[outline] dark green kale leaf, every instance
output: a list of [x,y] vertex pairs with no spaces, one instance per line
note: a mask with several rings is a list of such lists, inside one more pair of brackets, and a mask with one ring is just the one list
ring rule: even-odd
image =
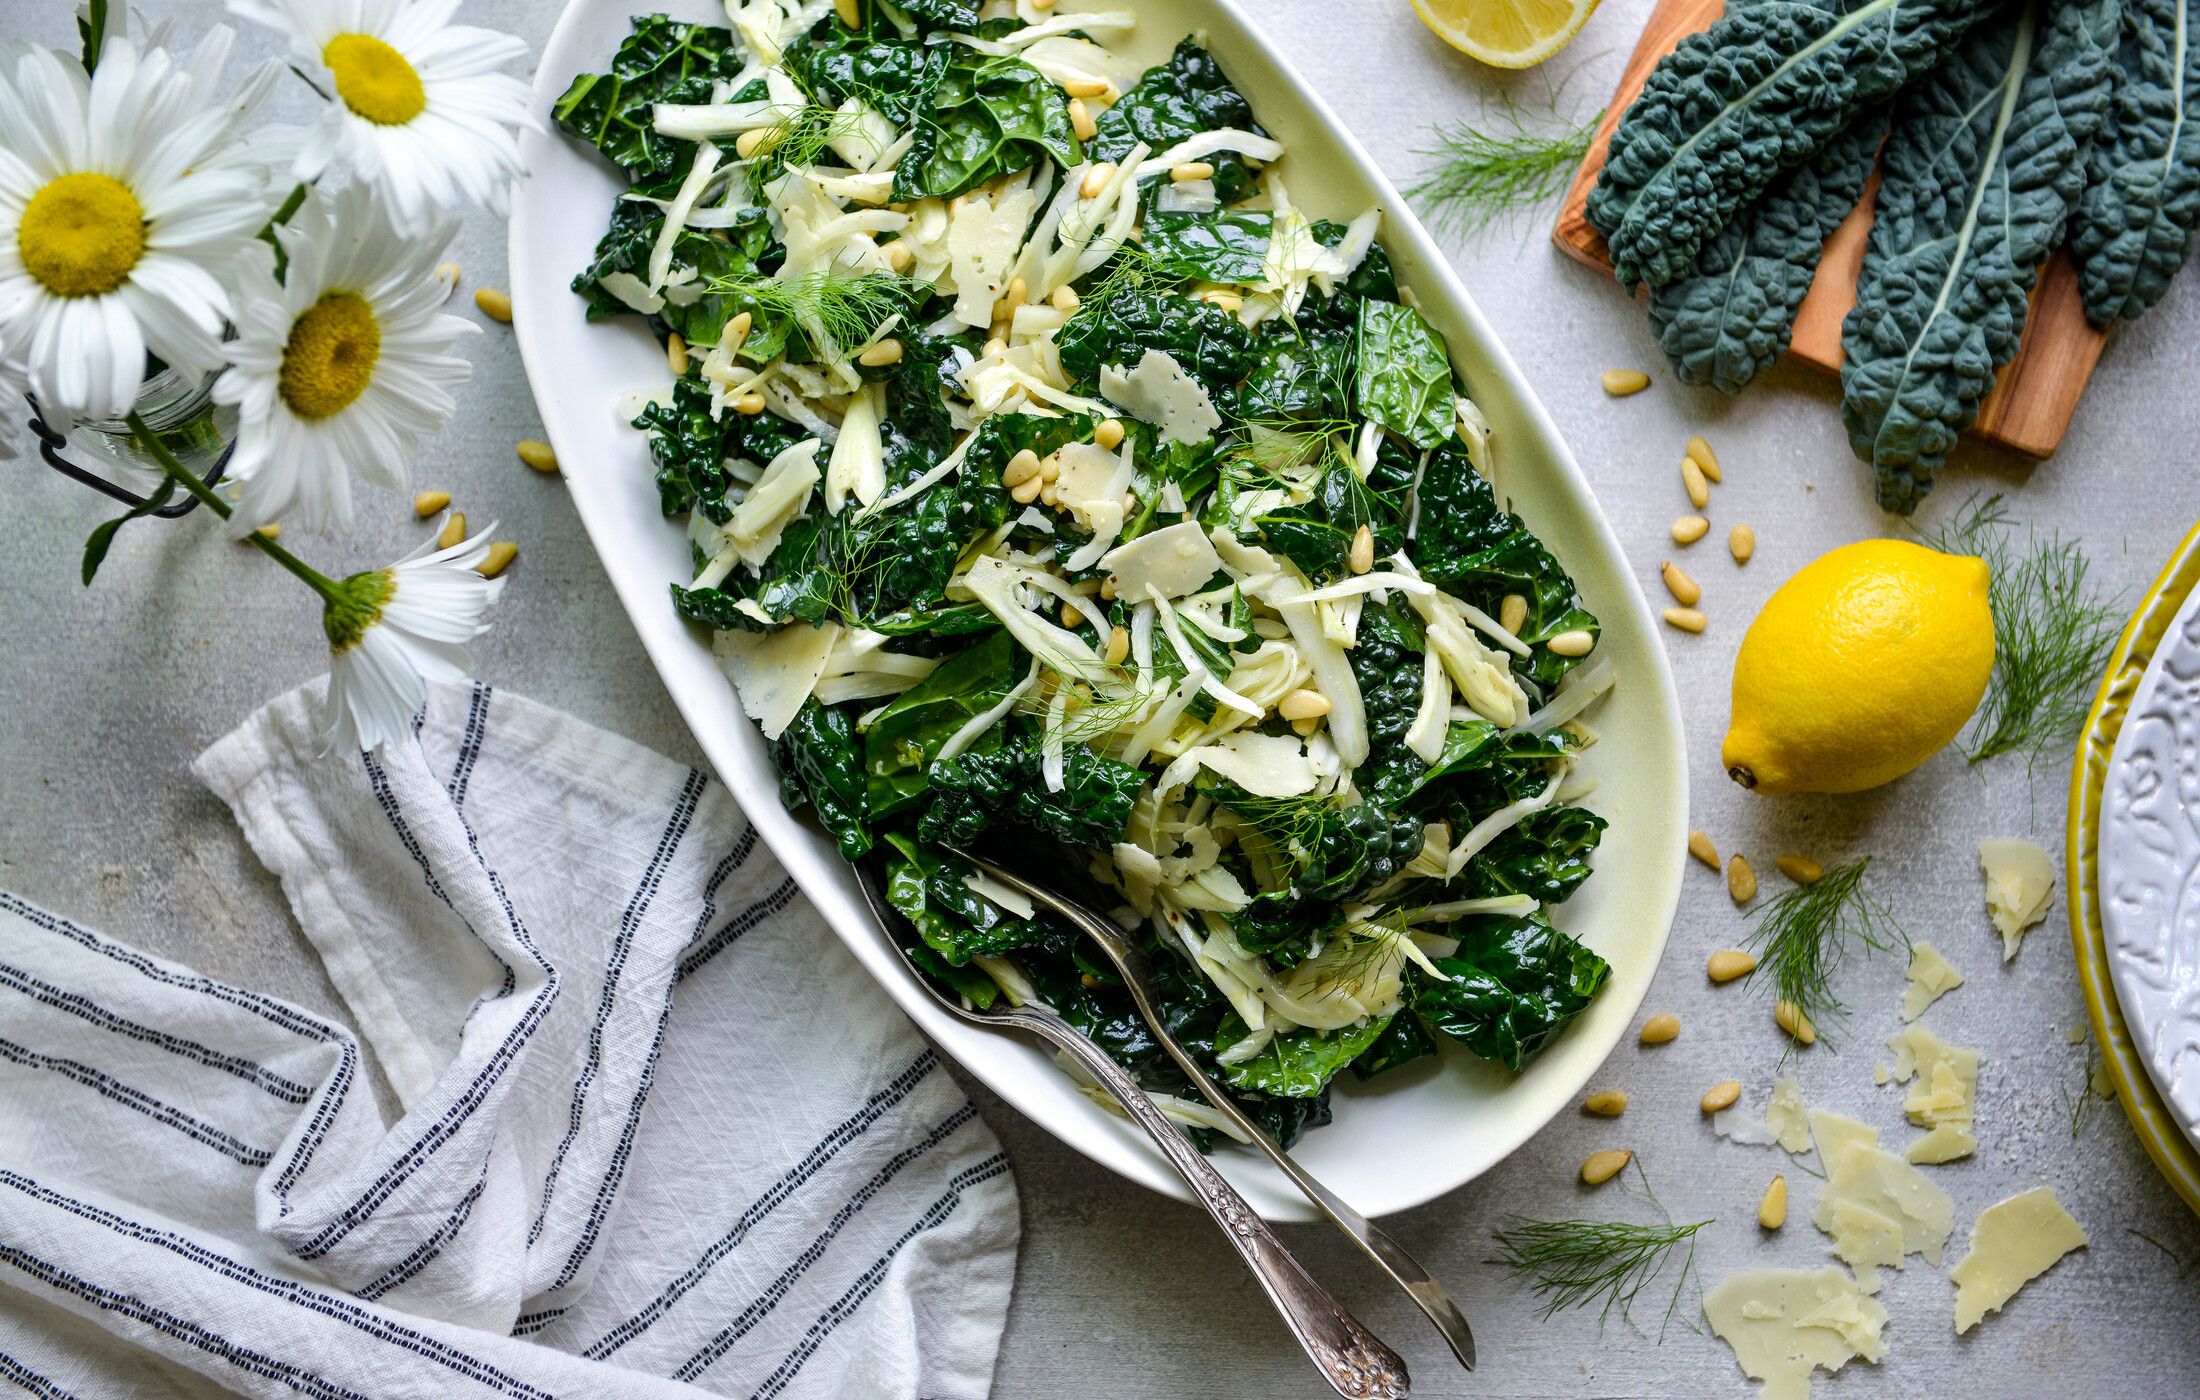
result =
[[1443,338],[1413,309],[1394,303],[1363,298],[1358,307],[1355,396],[1362,415],[1426,450],[1454,436],[1455,408],[1451,365]]
[[[943,743],[972,719],[997,705],[1019,679],[1013,644],[1005,632],[997,631],[948,659],[919,684],[905,692],[872,721],[863,739],[868,806],[881,819],[913,803],[927,789],[925,770]],[[965,752],[990,752],[1000,746],[1001,727],[997,726],[979,737]]]
[[897,164],[892,198],[897,204],[932,196],[948,198],[1049,157],[1066,170],[1083,161],[1062,90],[1031,65],[1013,56],[988,56],[958,45],[920,112],[913,145]]
[[1590,859],[1608,823],[1603,818],[1581,807],[1561,806],[1533,811],[1476,855],[1463,871],[1460,897],[1477,898],[1524,893],[1546,905],[1557,905],[1570,897],[1591,872]]
[[1437,1048],[1433,1037],[1416,1013],[1410,1009],[1402,1009],[1390,1017],[1384,1031],[1351,1064],[1356,1078],[1366,1080],[1434,1054]]
[[[1236,1064],[1220,1064],[1221,1078],[1233,1088],[1282,1097],[1305,1098],[1321,1093],[1334,1076],[1382,1037],[1393,1017],[1385,1015],[1353,1027],[1329,1033],[1303,1027],[1277,1032],[1257,1054]],[[1250,1031],[1234,1011],[1225,1017],[1215,1038],[1216,1051],[1224,1051],[1248,1037]]]
[[654,185],[679,176],[695,143],[661,136],[654,130],[652,104],[700,104],[710,102],[714,82],[733,79],[743,65],[743,55],[730,28],[677,22],[660,13],[634,19],[632,33],[617,49],[608,74],[580,74],[553,106],[553,116],[564,131],[591,144],[623,167],[636,185]]
[[852,718],[845,709],[825,706],[813,698],[807,701],[774,745],[773,761],[782,775],[783,798],[799,790],[847,859],[857,860],[870,852],[873,842],[867,818],[863,772],[858,760]]
[[2113,109],[2104,131],[2091,147],[2086,191],[2072,222],[2069,245],[2078,268],[2087,317],[2096,327],[2135,317],[2158,301],[2191,252],[2200,216],[2200,44],[2194,35],[2200,24],[2193,0],[2123,0]]
[[1251,517],[1264,545],[1288,558],[1315,583],[1331,583],[1344,576],[1350,544],[1362,526],[1369,528],[1376,557],[1387,558],[1404,544],[1403,492],[1388,495],[1376,488],[1373,476],[1363,482],[1353,465],[1340,454],[1331,454],[1311,500],[1302,504],[1282,506]]
[[981,25],[978,7],[967,0],[899,0],[899,7],[927,30],[942,29],[967,33],[977,33]]
[[1434,960],[1449,981],[1411,978],[1411,1006],[1433,1027],[1481,1057],[1518,1071],[1594,998],[1609,977],[1611,967],[1600,957],[1535,915],[1521,918],[1473,918],[1450,926],[1462,944],[1453,956]]
[[1879,505],[1904,515],[1914,511],[1962,430],[1973,423],[1999,369],[2016,355],[2037,270],[2058,242],[2084,187],[2084,150],[2101,125],[2109,101],[2115,0],[2018,1],[1993,23],[1979,27],[1940,68],[1903,92],[1885,157],[1855,305],[1843,326],[1843,417],[1854,451],[1875,468]]
[[1225,407],[1232,419],[1284,426],[1280,420],[1318,419],[1341,422],[1350,411],[1352,386],[1356,367],[1355,328],[1340,330],[1302,320],[1296,328],[1278,318],[1264,322],[1253,335],[1251,363],[1243,379],[1229,395]]
[[1416,789],[1427,766],[1403,741],[1415,718],[1422,693],[1422,654],[1425,645],[1422,625],[1403,599],[1394,596],[1383,604],[1364,604],[1355,645],[1348,654],[1362,697],[1369,735],[1369,757],[1354,771],[1354,784],[1376,804],[1396,808]]
[[785,55],[784,65],[813,104],[835,112],[850,98],[861,100],[900,127],[916,122],[925,111],[933,93],[946,73],[952,47],[847,33],[836,28],[825,38],[792,46]]
[[[1212,55],[1194,39],[1182,40],[1168,61],[1149,70],[1122,98],[1096,118],[1097,133],[1092,142],[1092,159],[1121,163],[1137,143],[1145,142],[1153,155],[1204,131],[1231,128],[1260,132],[1250,104],[1231,84]],[[1232,205],[1248,194],[1253,178],[1243,156],[1226,150],[1205,158],[1216,167],[1213,181],[1219,202]]]
[[1557,634],[1572,630],[1599,631],[1597,620],[1581,606],[1571,578],[1518,517],[1500,508],[1488,483],[1474,469],[1464,447],[1453,440],[1436,449],[1428,463],[1420,491],[1420,529],[1414,554],[1423,575],[1459,598],[1496,617],[1507,594],[1519,594],[1527,600],[1528,611],[1518,636],[1533,647],[1530,657],[1513,659],[1514,671],[1545,687],[1553,686],[1576,662],[1541,645]]
[[1816,275],[1826,239],[1857,204],[1889,126],[1886,107],[1869,108],[1814,156],[1781,175],[1758,200],[1703,246],[1687,275],[1650,290],[1650,322],[1669,361],[1682,381],[1735,393],[1785,354],[1799,308]]
[[1210,302],[1143,287],[1128,287],[1089,301],[1059,330],[1056,343],[1064,369],[1083,388],[1096,384],[1102,366],[1134,367],[1148,348],[1167,352],[1212,395],[1241,379],[1252,362],[1252,335],[1236,317]]
[[699,379],[685,378],[675,382],[671,403],[650,403],[632,424],[648,433],[663,514],[670,517],[698,510],[714,523],[725,524],[732,513],[725,496],[730,482],[723,468],[727,458],[739,455],[745,426],[736,414],[721,422],[710,414],[710,386]]
[[1335,925],[1340,907],[1347,899],[1383,883],[1417,855],[1424,844],[1421,819],[1364,802],[1349,807],[1299,802],[1271,803],[1223,783],[1216,786],[1216,799],[1274,844],[1291,865],[1291,881],[1282,889],[1258,893],[1231,921],[1241,946],[1285,964],[1304,956],[1314,936]]
[[[612,273],[626,272],[646,282],[650,257],[665,217],[653,204],[623,199],[615,205],[609,230],[599,243],[594,260],[570,285],[588,301],[587,319],[594,321],[635,312],[600,285]],[[740,222],[724,230],[683,229],[674,239],[671,265],[676,275],[691,271],[705,284],[724,278],[754,278],[768,270],[763,263],[777,264],[780,253],[773,241],[764,209],[744,210]],[[726,323],[741,310],[754,307],[749,301],[708,292],[682,304],[669,300],[649,321],[658,335],[677,330],[691,346],[708,347],[719,343]],[[744,345],[744,352],[768,361],[785,346],[791,328],[784,317],[765,312],[755,317],[760,327]]]
[[1258,284],[1263,280],[1274,215],[1265,211],[1238,211],[1224,209],[1206,212],[1175,212],[1155,210],[1144,221],[1144,247],[1156,269],[1173,278],[1231,284]]
[[1052,792],[1044,782],[1039,742],[1029,734],[1015,734],[987,752],[967,752],[933,764],[926,770],[933,796],[918,825],[919,835],[928,843],[966,845],[1005,821],[1030,826],[1065,843],[1106,848],[1119,841],[1144,780],[1141,769],[1095,753],[1084,743],[1071,741],[1064,747],[1064,788]]
[[1732,7],[1705,32],[1690,36],[1658,64],[1611,138],[1608,159],[1587,203],[1587,218],[1608,240],[1617,277],[1623,286],[1659,285],[1686,275],[1702,247],[1783,170],[1800,163],[1852,123],[1854,117],[1937,65],[1975,20],[1995,9],[1997,0],[1848,0],[1835,4],[1755,4]]
[[1039,922],[1014,917],[964,883],[972,868],[951,853],[924,846],[903,834],[887,834],[885,893],[888,903],[912,923],[925,943],[952,966],[965,966],[973,956],[1000,955],[1045,942],[1047,932]]

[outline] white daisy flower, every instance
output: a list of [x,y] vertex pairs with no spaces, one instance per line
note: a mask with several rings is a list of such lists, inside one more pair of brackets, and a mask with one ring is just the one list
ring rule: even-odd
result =
[[481,618],[503,588],[505,580],[485,578],[475,570],[488,553],[493,524],[466,542],[437,551],[432,540],[388,568],[353,575],[337,584],[324,609],[324,626],[332,647],[327,731],[331,748],[372,750],[404,737],[424,700],[427,683],[465,680],[472,670],[465,644],[488,628]]
[[315,530],[348,526],[352,512],[350,469],[393,491],[405,486],[422,437],[438,433],[456,407],[450,391],[470,376],[468,362],[444,353],[473,323],[438,312],[448,289],[432,272],[456,225],[446,220],[417,240],[399,236],[378,212],[369,188],[354,184],[332,194],[317,187],[288,224],[276,230],[289,263],[278,281],[274,250],[257,243],[238,259],[236,337],[225,348],[232,362],[212,389],[215,401],[239,407],[238,441],[228,469],[242,489],[230,526],[239,535],[273,521]]
[[217,26],[187,59],[111,36],[92,79],[74,61],[43,47],[17,53],[11,70],[0,72],[0,339],[6,359],[52,418],[120,416],[131,408],[152,353],[187,376],[201,375],[222,364],[220,337],[232,303],[221,279],[267,219],[271,206],[264,168],[219,159],[280,69],[264,64],[227,98],[216,92],[235,37]]
[[339,163],[374,188],[402,232],[421,233],[442,214],[479,204],[503,215],[509,183],[521,170],[516,129],[531,125],[528,88],[519,77],[495,70],[527,53],[522,41],[499,32],[449,24],[459,0],[229,0],[230,11],[288,35],[297,67],[334,99],[309,131],[293,171],[300,181],[312,180]]

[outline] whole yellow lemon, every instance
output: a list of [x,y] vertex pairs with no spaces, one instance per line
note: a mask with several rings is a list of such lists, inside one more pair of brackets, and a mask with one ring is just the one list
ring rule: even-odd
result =
[[1958,734],[1985,693],[1995,653],[1986,561],[1979,558],[1946,554],[1904,541],[1881,539],[1840,546],[1801,569],[1772,595],[1744,635],[1734,667],[1730,724],[1721,758],[1732,779],[1762,794],[1859,792],[1888,782],[1916,768]]

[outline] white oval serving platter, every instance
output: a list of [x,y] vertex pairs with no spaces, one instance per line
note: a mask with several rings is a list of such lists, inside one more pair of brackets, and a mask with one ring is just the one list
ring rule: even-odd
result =
[[[1554,917],[1613,965],[1611,981],[1587,1012],[1517,1077],[1449,1047],[1438,1064],[1402,1070],[1370,1086],[1339,1080],[1333,1125],[1308,1133],[1294,1153],[1307,1168],[1371,1216],[1403,1210],[1454,1189],[1498,1163],[1573,1100],[1625,1031],[1654,976],[1677,903],[1687,825],[1684,746],[1671,676],[1648,609],[1609,526],[1557,431],[1432,241],[1355,140],[1230,0],[1142,0],[1139,30],[1120,46],[1143,63],[1159,62],[1182,36],[1198,31],[1289,153],[1282,165],[1296,200],[1317,215],[1344,220],[1373,205],[1386,211],[1381,239],[1426,316],[1446,335],[1454,360],[1495,432],[1498,489],[1558,555],[1603,625],[1602,652],[1616,663],[1620,683],[1593,717],[1601,738],[1578,771],[1600,784],[1588,804],[1610,820],[1592,878]],[[634,14],[664,9],[677,17],[724,24],[724,9],[708,0],[571,0],[548,41],[535,82],[535,109],[544,126],[523,141],[530,174],[517,190],[509,230],[516,336],[537,402],[580,516],[654,664],[704,751],[778,857],[848,947],[930,1037],[1013,1106],[1095,1161],[1157,1191],[1188,1200],[1184,1187],[1136,1130],[1086,1099],[1038,1048],[952,1020],[915,983],[864,904],[851,872],[821,833],[782,808],[766,747],[713,658],[707,636],[675,616],[667,584],[688,577],[689,551],[682,527],[661,517],[644,437],[617,419],[615,403],[629,392],[660,387],[667,372],[660,348],[636,319],[588,325],[568,282],[589,262],[623,182],[596,154],[558,134],[547,113],[574,76],[606,65]],[[1264,1217],[1309,1220],[1313,1211],[1264,1160],[1226,1149],[1216,1161]]]

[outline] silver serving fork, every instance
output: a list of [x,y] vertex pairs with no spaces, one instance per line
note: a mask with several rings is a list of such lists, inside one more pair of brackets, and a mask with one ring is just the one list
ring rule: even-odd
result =
[[1289,1252],[1259,1215],[1209,1162],[1185,1134],[1108,1054],[1053,1010],[1035,1003],[1012,1007],[1004,1001],[981,1011],[943,993],[901,950],[900,940],[890,935],[901,921],[875,889],[871,872],[858,865],[856,872],[864,897],[917,982],[951,1015],[991,1030],[1026,1030],[1065,1054],[1106,1091],[1150,1138],[1237,1250],[1288,1327],[1331,1388],[1348,1400],[1405,1400],[1411,1385],[1406,1363],[1351,1315]]
[[1447,1290],[1403,1248],[1348,1203],[1306,1172],[1217,1085],[1165,1028],[1146,955],[1110,919],[1057,892],[992,863],[957,850],[959,858],[1064,917],[1101,949],[1123,980],[1150,1031],[1209,1102],[1236,1125],[1315,1206],[1409,1296],[1441,1334],[1463,1367],[1471,1371],[1475,1364],[1475,1345],[1468,1323]]

